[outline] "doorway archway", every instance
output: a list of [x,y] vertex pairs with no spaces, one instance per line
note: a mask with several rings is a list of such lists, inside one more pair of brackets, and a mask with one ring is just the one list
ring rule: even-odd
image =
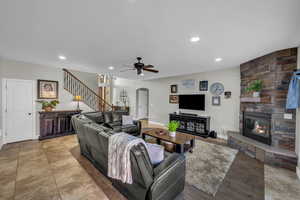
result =
[[148,119],[149,115],[149,89],[145,88],[140,88],[136,90],[136,117],[139,119]]

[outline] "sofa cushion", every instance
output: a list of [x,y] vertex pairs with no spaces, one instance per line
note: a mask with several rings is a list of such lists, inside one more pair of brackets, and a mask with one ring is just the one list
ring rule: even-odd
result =
[[99,124],[95,123],[90,123],[90,125],[89,123],[90,127],[94,128],[93,129],[98,131],[99,132],[109,133],[111,130],[111,129]]
[[138,127],[136,125],[132,125],[128,124],[130,125],[125,125],[121,126],[121,130],[124,132],[131,134],[133,133],[137,133],[138,131]]
[[112,112],[104,112],[103,114],[105,124],[106,123],[111,123],[112,121]]
[[112,112],[112,122],[121,122],[122,121],[122,117],[123,113],[117,112]]
[[105,123],[104,122],[103,113],[101,112],[91,112],[87,113],[84,113],[82,114],[91,120],[99,124]]

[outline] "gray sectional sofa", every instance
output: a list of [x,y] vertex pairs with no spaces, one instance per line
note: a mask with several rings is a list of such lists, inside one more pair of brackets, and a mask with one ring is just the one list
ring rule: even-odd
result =
[[134,119],[133,124],[126,125],[122,125],[122,116],[124,115],[128,115],[128,113],[123,111],[117,111],[113,112],[109,111],[111,112],[89,112],[83,113],[83,115],[97,123],[102,125],[113,130],[115,132],[125,132],[132,135],[137,136],[139,136],[141,131],[141,123],[139,120],[135,120]]
[[[165,160],[156,166],[152,165],[147,150],[143,144],[139,144],[131,149],[131,161],[133,180],[133,184],[126,184],[114,179],[110,179],[114,187],[116,188],[125,196],[130,200],[172,200],[183,191],[185,183],[185,156],[175,153],[165,153]],[[91,162],[103,175],[107,176],[108,166],[108,137],[116,132],[115,130],[104,125],[96,122],[101,120],[96,117],[92,121],[91,117],[87,118],[86,116],[81,114],[72,116],[72,122],[78,137],[79,144],[81,150],[81,154],[91,161]]]

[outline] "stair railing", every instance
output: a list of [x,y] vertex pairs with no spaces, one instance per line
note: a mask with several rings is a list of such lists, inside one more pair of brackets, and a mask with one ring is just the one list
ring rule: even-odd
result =
[[81,96],[81,100],[87,105],[91,108],[96,111],[103,111],[101,112],[108,111],[112,111],[113,109],[113,105],[112,105],[107,102],[102,98],[94,91],[91,89],[67,69],[63,69],[64,73],[64,89],[71,93],[74,96]]

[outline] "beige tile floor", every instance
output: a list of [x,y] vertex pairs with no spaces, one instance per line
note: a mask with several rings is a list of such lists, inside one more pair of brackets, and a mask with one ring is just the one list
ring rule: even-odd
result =
[[85,200],[106,200],[108,199],[104,192],[96,184],[93,180],[81,166],[75,158],[71,155],[70,149],[78,145],[76,137],[74,135],[42,141],[27,141],[19,143],[11,144],[4,146],[0,153],[0,200]]
[[[83,168],[85,164],[92,165],[85,159],[80,156],[76,135],[73,135],[41,141],[28,141],[5,145],[0,152],[0,200],[97,200],[109,200],[105,194],[109,195],[111,200],[119,199],[126,199],[115,190],[108,182],[105,177],[92,167]],[[281,169],[278,169],[265,166],[265,184],[266,200],[284,199],[288,195],[288,199],[298,199],[300,192],[299,190],[300,182],[296,177],[295,173]],[[225,141],[198,138],[206,141],[226,145]],[[93,179],[95,175],[97,179]],[[80,159],[83,162],[79,163]]]

